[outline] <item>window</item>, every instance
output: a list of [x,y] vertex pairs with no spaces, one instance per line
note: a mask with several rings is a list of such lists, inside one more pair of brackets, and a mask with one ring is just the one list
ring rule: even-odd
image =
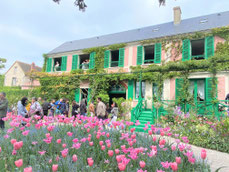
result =
[[15,66],[14,69],[14,74],[18,73],[17,72],[17,66]]
[[144,46],[144,52],[145,56],[144,60],[144,64],[153,63],[154,63],[154,59],[155,55],[154,50],[155,52],[154,47],[154,45],[150,45],[152,46]]
[[[136,82],[135,89],[135,98],[138,99],[139,97],[140,86],[140,82]],[[142,82],[142,91],[141,89],[142,92],[141,93],[143,98],[145,98],[145,86],[146,88],[145,82]]]
[[89,54],[86,54],[78,56],[80,57],[80,61],[79,59],[80,64],[79,68],[82,69],[89,69],[89,61],[90,55]]
[[111,62],[110,67],[118,67],[119,63],[119,50],[113,50],[115,51],[111,51]]
[[199,60],[205,59],[205,49],[204,51],[205,45],[205,40],[203,39],[199,39],[201,40],[192,40],[191,43],[191,55],[192,59]]
[[59,71],[61,71],[62,57],[58,57],[60,58],[54,58],[54,63],[53,70],[54,72]]
[[162,87],[162,92],[159,98],[158,87],[159,86],[155,83],[153,83],[153,96],[154,100],[161,99],[163,98],[163,89]]
[[16,86],[16,77],[13,77],[12,80],[11,86],[12,84],[12,86]]
[[189,92],[192,96],[193,94],[194,100],[199,101],[205,101],[205,79],[192,79],[191,81],[190,79]]

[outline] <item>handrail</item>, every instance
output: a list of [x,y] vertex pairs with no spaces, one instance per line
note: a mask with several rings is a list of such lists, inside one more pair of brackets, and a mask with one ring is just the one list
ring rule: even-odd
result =
[[143,98],[139,98],[138,103],[136,106],[137,107],[134,107],[131,111],[131,121],[134,122],[137,120],[138,120],[142,113],[143,105]]

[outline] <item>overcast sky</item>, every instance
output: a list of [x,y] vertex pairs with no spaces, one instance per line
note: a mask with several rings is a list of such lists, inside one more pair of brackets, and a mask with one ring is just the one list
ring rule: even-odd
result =
[[36,65],[42,66],[43,62],[42,54],[47,53],[61,44],[67,41],[80,39],[107,34],[148,26],[173,21],[173,7],[180,6],[182,11],[182,19],[190,18],[225,11],[229,11],[229,0],[167,0],[166,6],[159,7],[158,0],[84,0],[88,6],[85,12],[79,11],[73,4],[74,0],[62,0],[59,5],[50,0],[0,0],[0,57],[8,59],[7,60],[6,68],[0,71],[0,74],[4,72],[17,60],[28,63],[36,62]]

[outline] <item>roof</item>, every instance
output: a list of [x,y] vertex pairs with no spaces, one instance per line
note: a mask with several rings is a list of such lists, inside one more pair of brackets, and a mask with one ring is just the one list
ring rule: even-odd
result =
[[84,39],[66,42],[61,45],[48,53],[49,54],[53,54],[67,52],[80,50],[88,48],[104,46],[112,45],[113,44],[126,43],[144,40],[176,35],[181,34],[190,33],[207,30],[220,27],[227,26],[229,25],[229,11],[225,12],[217,13],[204,16],[187,19],[181,20],[181,23],[176,25],[172,22],[151,26],[122,32],[101,36]]
[[[10,67],[6,73],[17,63],[18,63],[21,68],[25,74],[26,73],[27,73],[31,71],[31,65],[33,64],[28,64],[23,62],[17,61],[15,61],[13,65]],[[37,66],[35,66],[35,70],[39,72],[43,71],[42,70],[42,68]]]

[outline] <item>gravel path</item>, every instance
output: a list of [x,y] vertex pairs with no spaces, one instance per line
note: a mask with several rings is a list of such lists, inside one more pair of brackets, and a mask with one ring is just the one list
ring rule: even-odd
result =
[[[225,167],[225,168],[220,169],[219,172],[229,172],[229,154],[227,153],[220,152],[213,150],[209,149],[205,149],[207,152],[207,162],[209,163],[212,172],[215,172],[218,168],[226,166]],[[194,154],[197,159],[202,159],[200,158],[201,150],[203,148],[195,146],[191,145],[192,149]],[[168,142],[173,143],[175,142],[175,139],[170,137],[165,137]],[[158,134],[157,137],[159,137]]]

